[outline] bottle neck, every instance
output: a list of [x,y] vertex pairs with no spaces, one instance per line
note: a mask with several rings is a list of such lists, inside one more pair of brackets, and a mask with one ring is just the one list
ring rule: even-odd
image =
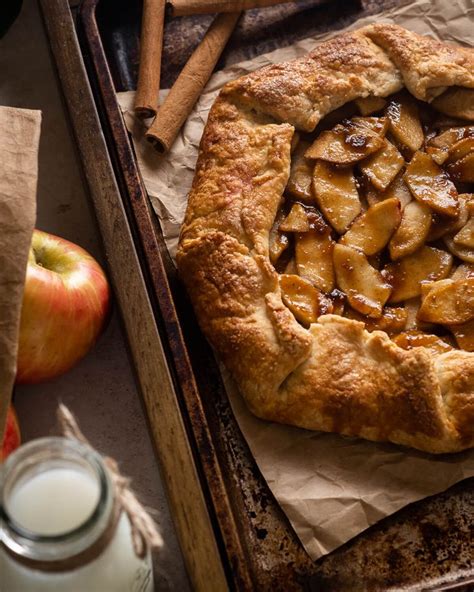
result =
[[16,560],[32,567],[49,571],[73,569],[95,558],[105,547],[112,538],[118,518],[114,501],[114,491],[106,468],[100,455],[81,443],[64,438],[43,438],[24,445],[12,454],[1,469],[1,489],[0,510],[2,523],[1,542],[3,549]]

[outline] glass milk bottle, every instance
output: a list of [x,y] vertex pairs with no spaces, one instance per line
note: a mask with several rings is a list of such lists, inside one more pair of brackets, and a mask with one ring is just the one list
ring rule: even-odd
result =
[[152,592],[153,581],[150,553],[143,559],[137,558],[132,545],[130,522],[116,504],[113,485],[100,455],[78,442],[63,438],[46,438],[33,441],[21,447],[9,457],[1,469],[1,489],[0,592],[52,591],[71,592]]

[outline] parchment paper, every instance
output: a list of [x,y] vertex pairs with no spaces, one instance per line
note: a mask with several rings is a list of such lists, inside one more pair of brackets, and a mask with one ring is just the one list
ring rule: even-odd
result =
[[[338,547],[376,522],[412,502],[444,490],[460,480],[474,475],[474,450],[452,455],[434,456],[388,444],[380,444],[274,424],[260,420],[249,412],[227,372],[220,368],[235,416],[262,473],[309,555],[316,559]],[[317,38],[303,40],[293,45],[233,66],[213,76],[168,155],[161,157],[143,140],[143,124],[135,119],[132,111],[133,93],[120,93],[119,98],[127,125],[132,134],[141,172],[155,211],[160,219],[168,248],[174,257],[180,225],[186,208],[186,197],[191,185],[200,137],[210,108],[221,86],[226,82],[268,64],[287,60],[303,55],[331,33]],[[421,0],[354,23],[349,29],[355,29],[371,22],[394,22],[417,32],[472,47],[474,7],[471,0]]]
[[0,295],[0,443],[3,439],[6,411],[10,402],[16,371],[18,334],[27,261],[36,214],[36,192],[38,168],[38,150],[41,121],[41,112],[0,106]]

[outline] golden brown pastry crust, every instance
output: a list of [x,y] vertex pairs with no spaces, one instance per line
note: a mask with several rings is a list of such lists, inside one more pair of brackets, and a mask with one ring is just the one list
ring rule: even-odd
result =
[[419,99],[430,101],[452,85],[474,89],[474,56],[471,50],[452,47],[392,25],[373,25],[352,33],[344,33],[323,44],[302,59],[268,67],[225,85],[212,108],[204,133],[177,256],[178,267],[196,311],[201,328],[235,378],[250,409],[261,418],[317,430],[332,431],[379,441],[389,441],[436,453],[457,451],[474,446],[474,354],[458,351],[433,356],[423,348],[404,351],[379,330],[369,334],[362,323],[333,315],[324,315],[306,331],[282,302],[277,274],[269,260],[269,232],[275,218],[289,175],[291,141],[295,128],[311,131],[326,114],[356,97],[387,96],[405,86]]

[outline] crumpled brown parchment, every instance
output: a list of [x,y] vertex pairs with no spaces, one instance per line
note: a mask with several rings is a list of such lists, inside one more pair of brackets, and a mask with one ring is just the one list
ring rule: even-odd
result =
[[[452,455],[434,456],[389,444],[380,444],[265,422],[253,416],[247,409],[226,369],[220,368],[235,416],[262,473],[309,555],[316,559],[338,547],[376,522],[412,502],[445,490],[457,482],[474,475],[474,450]],[[306,39],[293,45],[230,67],[212,77],[168,155],[161,157],[143,139],[143,123],[135,119],[132,109],[134,93],[120,93],[119,98],[126,124],[132,134],[142,176],[155,211],[160,220],[168,249],[173,256],[176,249],[180,225],[184,216],[187,194],[191,186],[200,138],[211,106],[221,86],[230,80],[266,65],[302,56],[330,34],[313,39]],[[354,23],[349,29],[355,29],[375,21],[399,24],[417,32],[467,46],[473,46],[474,5],[471,0],[420,0]]]
[[21,109],[7,107],[0,107],[0,294],[0,443],[2,442],[7,409],[10,401],[15,378],[20,317],[27,261],[36,215],[36,194],[38,170],[38,152],[41,122],[41,111]]

